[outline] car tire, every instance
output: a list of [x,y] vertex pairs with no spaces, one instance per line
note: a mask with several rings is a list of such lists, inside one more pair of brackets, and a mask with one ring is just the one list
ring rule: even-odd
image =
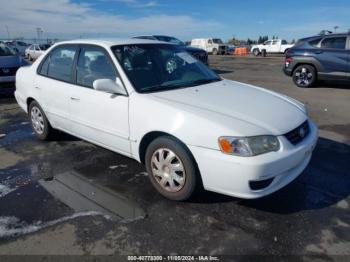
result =
[[258,56],[260,55],[260,50],[256,48],[256,49],[253,50],[253,55],[257,57]]
[[145,162],[147,171],[152,184],[161,195],[171,200],[182,201],[188,200],[194,193],[198,189],[201,182],[198,172],[198,168],[192,155],[185,145],[176,139],[170,136],[162,136],[151,142],[146,151]]
[[29,61],[33,61],[33,58],[29,55],[28,54],[28,59]]
[[218,55],[218,51],[215,47],[213,50],[213,55]]
[[310,65],[305,64],[298,66],[293,72],[293,82],[299,87],[306,88],[314,86],[317,80],[317,73],[316,69],[312,66]]
[[55,131],[50,124],[43,110],[39,104],[36,101],[32,101],[29,106],[28,111],[29,118],[32,128],[38,139],[43,140],[49,140],[53,138],[54,136]]

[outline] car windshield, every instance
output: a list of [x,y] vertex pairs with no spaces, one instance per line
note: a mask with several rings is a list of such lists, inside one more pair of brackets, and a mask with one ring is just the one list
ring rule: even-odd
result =
[[175,45],[161,44],[135,44],[131,45],[120,45],[112,47],[113,52],[133,85],[138,92],[151,92],[162,91],[199,85],[218,81],[222,80],[219,76],[203,64],[179,47]]
[[174,37],[164,36],[154,36],[157,40],[165,42],[167,42],[179,45],[186,45],[183,42],[178,39]]
[[4,44],[0,44],[0,56],[14,56],[16,55],[16,51],[12,48]]
[[213,42],[217,44],[222,44],[223,43],[221,39],[213,39]]

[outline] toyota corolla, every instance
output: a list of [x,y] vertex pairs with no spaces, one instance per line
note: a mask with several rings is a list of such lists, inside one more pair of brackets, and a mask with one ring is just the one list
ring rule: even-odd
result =
[[53,46],[31,66],[19,69],[16,76],[16,99],[24,111],[28,113],[33,129],[38,138],[44,140],[52,139],[58,129],[145,164],[152,184],[159,193],[172,200],[186,200],[198,189],[203,188],[207,190],[241,198],[258,198],[276,191],[294,180],[308,165],[318,137],[317,127],[309,117],[305,105],[289,97],[251,85],[223,79],[176,45],[146,40],[131,39],[111,41],[84,40],[63,42]]

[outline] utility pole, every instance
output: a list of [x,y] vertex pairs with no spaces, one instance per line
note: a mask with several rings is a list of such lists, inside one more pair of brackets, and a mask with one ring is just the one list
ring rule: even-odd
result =
[[36,29],[38,41],[39,44],[41,41],[41,36],[43,32],[43,30],[39,27],[37,28]]
[[5,25],[8,37],[8,41],[9,40],[11,39],[8,27],[9,26]]
[[334,26],[334,33],[336,33],[336,32],[339,27],[340,26]]

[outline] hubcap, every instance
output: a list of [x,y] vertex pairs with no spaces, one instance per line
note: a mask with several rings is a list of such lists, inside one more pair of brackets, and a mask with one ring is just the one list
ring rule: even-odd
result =
[[40,135],[44,133],[44,128],[45,128],[44,124],[44,120],[43,115],[39,108],[35,106],[33,106],[31,110],[31,119],[32,125],[35,131]]
[[312,73],[306,68],[304,67],[300,70],[296,71],[295,75],[296,77],[296,81],[298,85],[305,86],[309,85],[311,80],[313,76]]
[[178,156],[174,152],[169,149],[161,148],[154,152],[152,156],[151,162],[152,174],[155,179],[160,186],[164,189],[169,192],[177,192],[181,190],[185,185],[186,175],[184,167],[182,162]]

